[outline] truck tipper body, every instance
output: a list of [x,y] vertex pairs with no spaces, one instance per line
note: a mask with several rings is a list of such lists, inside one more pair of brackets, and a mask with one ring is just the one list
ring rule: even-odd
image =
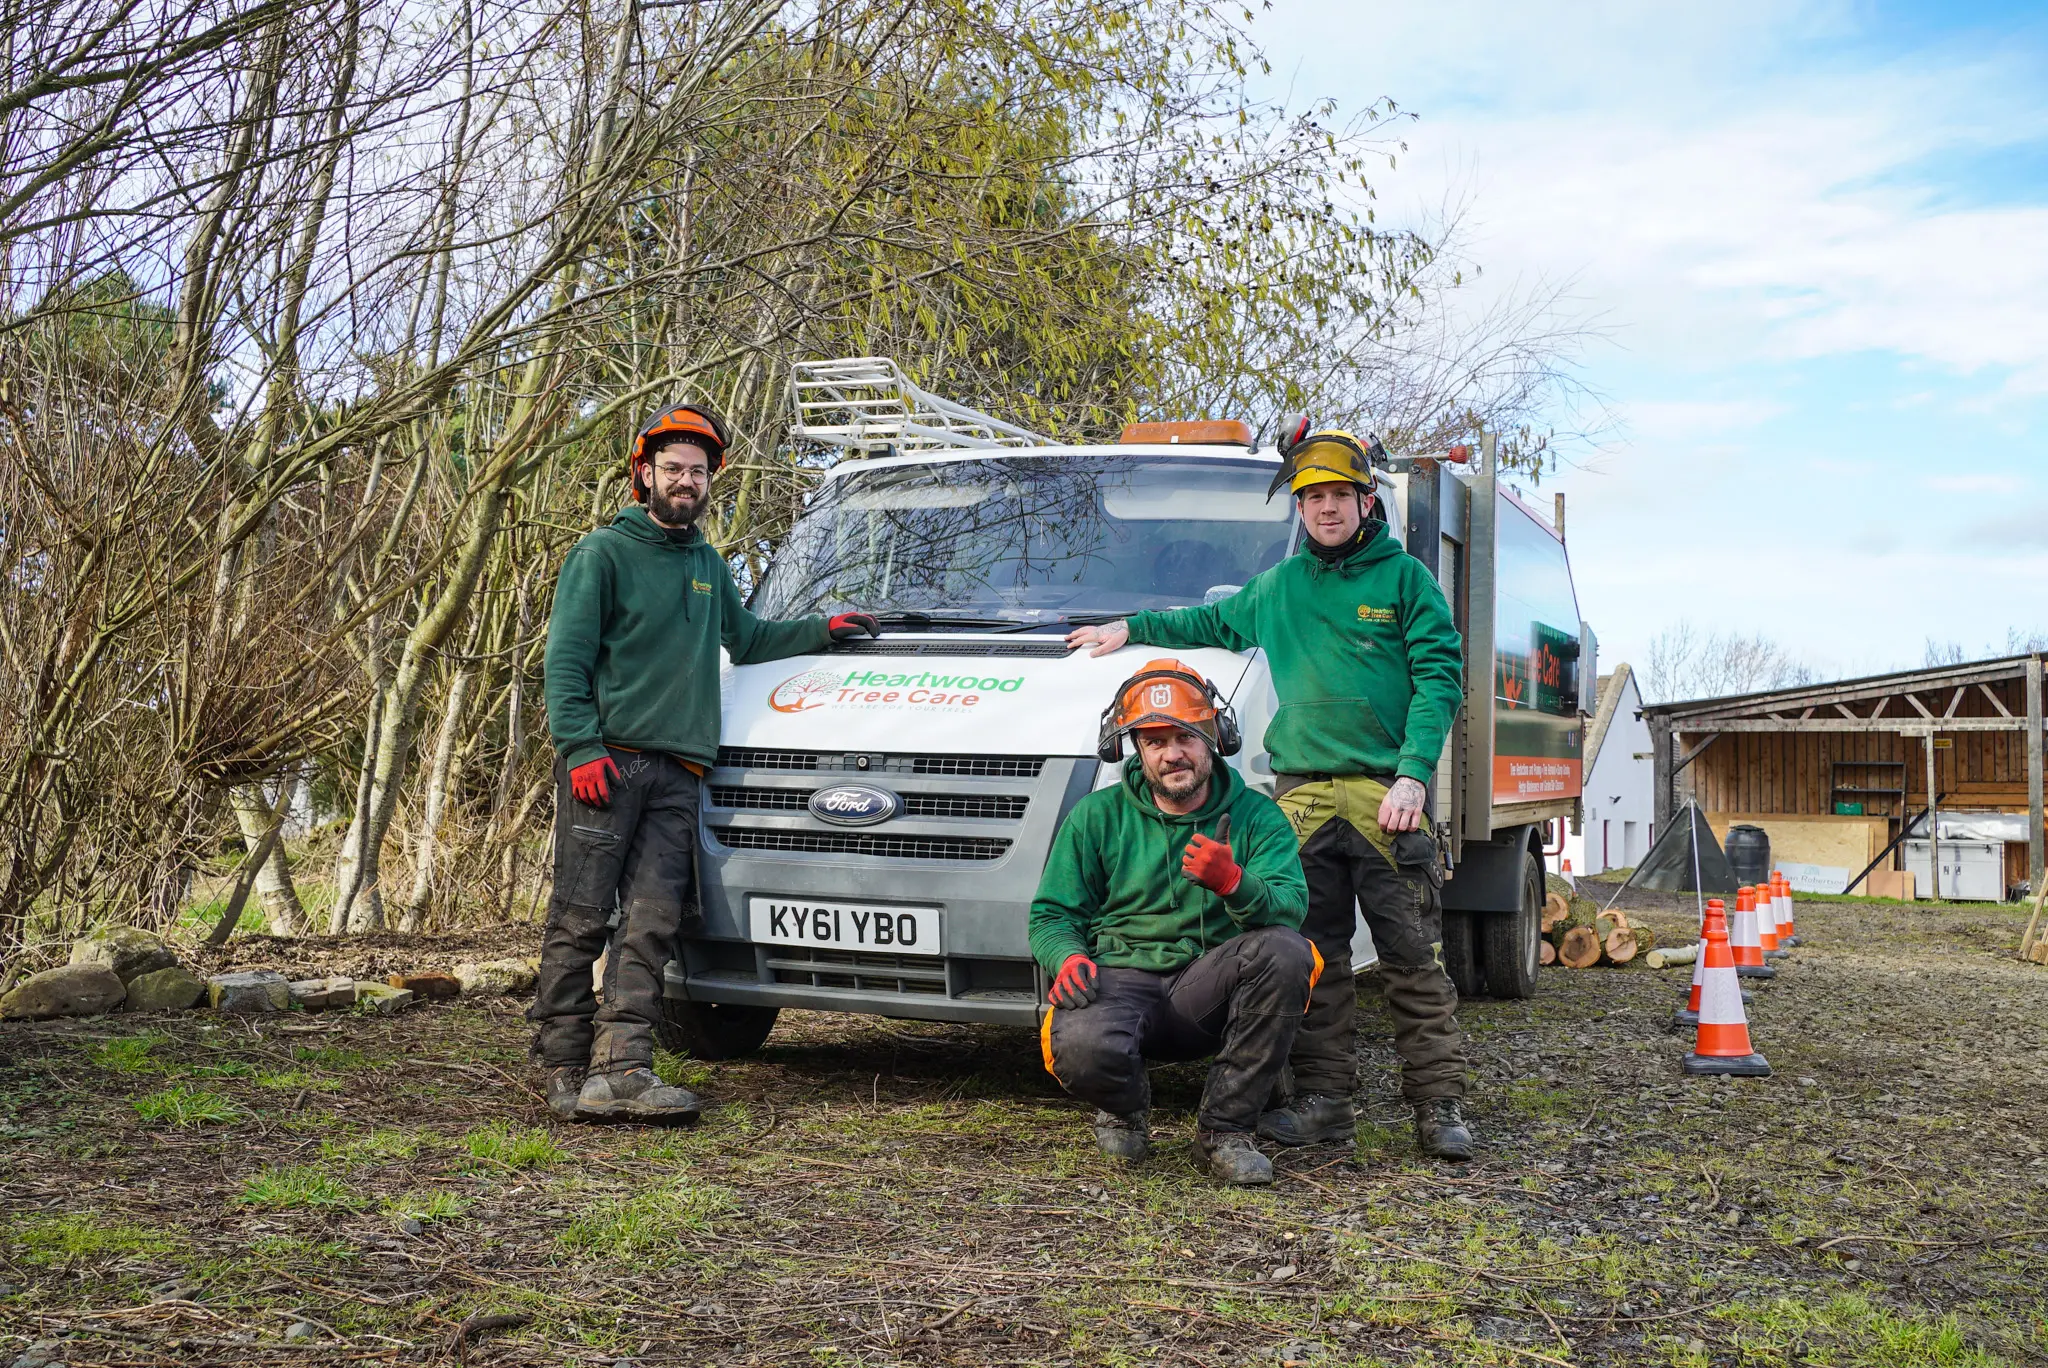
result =
[[[730,1057],[758,1046],[783,1008],[876,1013],[901,1018],[1038,1025],[1048,983],[1027,949],[1028,909],[1059,823],[1088,791],[1116,782],[1117,767],[1095,759],[1098,720],[1119,684],[1160,650],[1135,645],[1100,658],[1064,646],[1074,626],[1218,600],[1297,549],[1302,532],[1288,496],[1265,497],[1280,458],[1249,441],[1059,445],[924,394],[875,358],[799,369],[797,434],[843,447],[752,595],[752,610],[772,618],[855,608],[880,614],[884,632],[810,656],[724,669],[722,749],[707,779],[698,857],[702,927],[686,938],[668,976],[668,1044],[707,1058]],[[1433,811],[1448,859],[1445,954],[1461,991],[1525,997],[1535,986],[1546,824],[1571,819],[1579,798],[1581,629],[1561,535],[1495,483],[1487,442],[1474,461],[1396,458],[1382,474],[1388,526],[1443,584],[1467,647],[1467,699],[1435,777]],[[1275,780],[1261,737],[1277,705],[1262,651],[1179,650],[1237,709],[1246,743],[1228,762],[1268,794]],[[1375,960],[1361,921],[1355,963]]]

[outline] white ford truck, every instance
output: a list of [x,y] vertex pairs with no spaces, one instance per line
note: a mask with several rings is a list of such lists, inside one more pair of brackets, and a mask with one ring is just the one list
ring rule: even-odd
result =
[[[702,924],[668,972],[666,1043],[703,1059],[731,1058],[759,1047],[784,1008],[1036,1026],[1048,984],[1027,950],[1027,911],[1057,828],[1078,799],[1116,776],[1094,756],[1098,719],[1119,683],[1160,650],[1136,645],[1098,659],[1063,644],[1073,626],[1223,598],[1294,550],[1301,532],[1289,497],[1265,495],[1279,460],[1239,423],[1151,425],[1115,445],[1062,445],[921,392],[884,358],[800,364],[792,384],[797,438],[839,452],[752,596],[753,611],[778,618],[856,607],[879,614],[883,633],[802,658],[724,669],[722,750],[707,782],[699,855]],[[1577,813],[1582,727],[1580,680],[1592,680],[1562,536],[1494,481],[1490,439],[1477,450],[1389,460],[1383,501],[1391,530],[1440,578],[1467,646],[1467,701],[1438,770],[1433,807],[1449,858],[1445,955],[1461,992],[1525,997],[1535,988],[1546,832]],[[1274,776],[1260,738],[1277,705],[1262,652],[1180,651],[1237,709],[1247,741],[1230,763],[1270,794]],[[1358,967],[1375,962],[1361,923]]]

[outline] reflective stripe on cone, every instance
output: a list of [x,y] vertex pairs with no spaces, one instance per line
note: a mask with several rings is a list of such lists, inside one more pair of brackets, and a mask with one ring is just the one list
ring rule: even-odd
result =
[[1774,873],[1779,895],[1779,935],[1781,946],[1795,946],[1799,944],[1796,932],[1793,895],[1788,878],[1780,873]]
[[1720,913],[1725,906],[1721,899],[1710,899],[1706,904],[1688,997],[1685,1005],[1673,1012],[1672,1027],[1696,1027],[1698,1023],[1704,971],[1707,956],[1706,921],[1708,916]]
[[1756,906],[1757,889],[1746,885],[1738,890],[1730,940],[1735,972],[1739,977],[1760,978],[1775,978],[1775,969],[1764,963],[1762,943],[1759,936]]
[[1708,1075],[1769,1076],[1771,1070],[1764,1058],[1753,1049],[1742,1004],[1741,991],[1725,920],[1717,904],[1708,908],[1698,1026],[1694,1051],[1683,1061],[1684,1074],[1696,1076]]

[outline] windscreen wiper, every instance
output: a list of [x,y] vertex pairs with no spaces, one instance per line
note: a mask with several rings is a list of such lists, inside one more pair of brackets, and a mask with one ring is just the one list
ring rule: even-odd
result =
[[985,628],[1007,628],[1015,625],[1012,619],[929,613],[918,610],[896,610],[874,614],[877,620],[882,626],[916,629],[935,627]]
[[1055,619],[1014,624],[1001,628],[999,632],[1022,632],[1037,629],[1070,628],[1098,625],[1122,620],[1130,616],[1130,612],[1096,612],[1071,614]]

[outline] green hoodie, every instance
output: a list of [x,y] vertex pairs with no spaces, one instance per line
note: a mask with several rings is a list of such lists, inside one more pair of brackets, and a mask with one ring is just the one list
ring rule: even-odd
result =
[[[1035,958],[1053,976],[1073,953],[1085,954],[1100,964],[1166,973],[1181,968],[1241,932],[1268,925],[1299,929],[1306,913],[1307,892],[1293,831],[1275,802],[1247,786],[1235,770],[1218,762],[1204,806],[1184,816],[1162,812],[1154,801],[1136,756],[1125,759],[1121,785],[1091,792],[1073,808],[1058,832],[1029,914],[1029,942]],[[1180,867],[1183,851],[1198,830],[1214,838],[1219,820],[1227,811],[1231,820],[1229,845],[1244,874],[1236,891],[1225,897],[1187,878]]]
[[745,609],[725,561],[693,528],[672,535],[653,522],[644,508],[636,503],[619,512],[610,525],[587,533],[568,554],[559,574],[546,650],[545,685],[550,730],[559,755],[570,768],[603,756],[607,745],[661,751],[707,766],[715,763],[721,722],[718,647],[723,644],[737,665],[826,649],[831,639],[822,616],[782,622],[759,619]]
[[1264,648],[1279,706],[1263,738],[1275,771],[1290,774],[1405,776],[1430,784],[1452,721],[1463,700],[1461,643],[1441,589],[1419,560],[1409,555],[1379,522],[1362,545],[1339,563],[1324,563],[1308,546],[1250,580],[1240,592],[1213,605],[1132,615],[1128,620],[1131,642],[1167,647]]

